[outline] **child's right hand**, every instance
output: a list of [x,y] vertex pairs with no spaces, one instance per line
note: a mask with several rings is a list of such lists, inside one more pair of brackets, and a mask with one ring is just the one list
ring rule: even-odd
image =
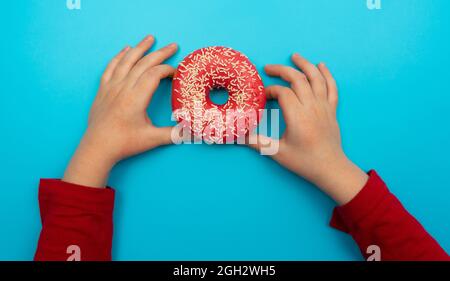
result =
[[352,163],[344,154],[341,144],[340,132],[336,117],[337,99],[337,86],[328,68],[322,63],[317,67],[295,53],[292,57],[293,62],[302,72],[294,68],[281,65],[266,65],[265,70],[268,75],[280,77],[290,83],[290,88],[277,85],[266,87],[266,97],[278,100],[286,123],[286,132],[279,141],[261,135],[257,137],[257,143],[250,145],[258,150],[273,141],[278,141],[279,151],[271,157],[282,165],[313,183],[329,195],[339,204],[344,204],[348,202],[362,189],[368,178],[367,174]]

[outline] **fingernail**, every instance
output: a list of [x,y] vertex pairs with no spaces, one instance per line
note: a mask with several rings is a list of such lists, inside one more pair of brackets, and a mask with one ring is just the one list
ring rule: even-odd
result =
[[299,57],[301,56],[297,53],[295,53],[294,52],[293,57]]
[[145,42],[153,40],[153,36],[151,35],[146,36],[143,40],[144,41],[147,41]]
[[128,51],[130,48],[130,46],[128,46],[124,47],[121,51],[121,53]]
[[171,48],[173,47],[176,47],[178,45],[176,43],[172,43],[167,46]]

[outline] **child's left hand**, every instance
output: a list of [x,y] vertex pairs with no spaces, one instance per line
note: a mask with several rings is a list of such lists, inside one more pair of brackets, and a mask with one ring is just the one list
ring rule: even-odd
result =
[[94,187],[104,187],[106,183],[109,172],[117,162],[127,157],[149,150],[158,146],[171,143],[171,127],[159,128],[154,126],[147,114],[147,108],[153,95],[162,79],[173,76],[175,69],[162,63],[177,51],[177,44],[171,44],[161,49],[144,56],[145,52],[153,45],[154,38],[149,35],[134,48],[126,47],[110,62],[101,79],[100,87],[90,112],[88,127],[65,173],[63,180],[72,183]]

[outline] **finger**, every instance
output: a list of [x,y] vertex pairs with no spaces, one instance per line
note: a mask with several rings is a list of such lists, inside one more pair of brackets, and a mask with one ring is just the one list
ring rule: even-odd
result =
[[326,81],[317,67],[302,57],[298,54],[293,54],[292,59],[293,63],[305,74],[309,81],[311,85],[313,92],[315,96],[326,100],[327,94]]
[[127,53],[121,60],[117,66],[114,72],[112,79],[121,80],[129,73],[132,68],[136,63],[154,43],[154,37],[150,35],[145,38],[134,48],[130,49]]
[[260,154],[264,155],[268,155],[272,157],[276,160],[277,158],[280,142],[280,140],[274,139],[263,135],[259,135],[253,134],[248,137],[248,140],[247,145],[252,148],[259,152]]
[[150,146],[157,146],[171,144],[173,143],[172,137],[172,133],[173,127],[151,127],[149,130],[150,136],[149,143],[150,141]]
[[337,108],[338,100],[338,92],[336,82],[327,66],[323,63],[320,63],[318,67],[325,79],[327,84],[327,99],[328,101],[333,107],[335,109]]
[[127,46],[119,52],[109,63],[103,74],[101,79],[101,83],[107,83],[111,78],[117,66],[121,60],[126,54],[130,48],[131,47]]
[[290,83],[292,88],[302,104],[310,102],[312,100],[313,96],[312,90],[307,79],[304,74],[294,68],[282,65],[266,65],[265,69],[266,73],[270,76],[276,76]]
[[176,53],[178,48],[176,43],[172,43],[158,50],[147,55],[136,63],[136,64],[131,71],[130,75],[132,79],[136,79],[142,75],[148,68],[158,65],[162,63]]
[[273,99],[277,100],[279,104],[284,118],[287,124],[290,124],[291,120],[293,120],[297,110],[297,106],[301,104],[294,92],[289,88],[277,85],[273,85],[265,88],[266,97],[269,99]]
[[169,65],[162,64],[153,67],[144,72],[139,78],[134,86],[137,90],[137,92],[141,94],[144,100],[144,105],[148,106],[154,93],[159,85],[160,81],[161,80],[168,77],[172,77],[175,73],[176,69]]

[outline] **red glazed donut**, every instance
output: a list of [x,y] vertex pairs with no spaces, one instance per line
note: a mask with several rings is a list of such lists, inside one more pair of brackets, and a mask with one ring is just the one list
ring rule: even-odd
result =
[[[266,100],[263,83],[255,67],[246,56],[230,48],[214,46],[199,49],[188,55],[179,65],[173,79],[172,92],[172,99],[173,117],[185,127],[188,127],[190,131],[196,138],[200,138],[208,142],[222,143],[226,141],[234,141],[238,138],[244,136],[256,128],[261,116]],[[225,104],[219,105],[212,102],[209,96],[210,91],[216,88],[223,88],[228,91],[229,99]]]

